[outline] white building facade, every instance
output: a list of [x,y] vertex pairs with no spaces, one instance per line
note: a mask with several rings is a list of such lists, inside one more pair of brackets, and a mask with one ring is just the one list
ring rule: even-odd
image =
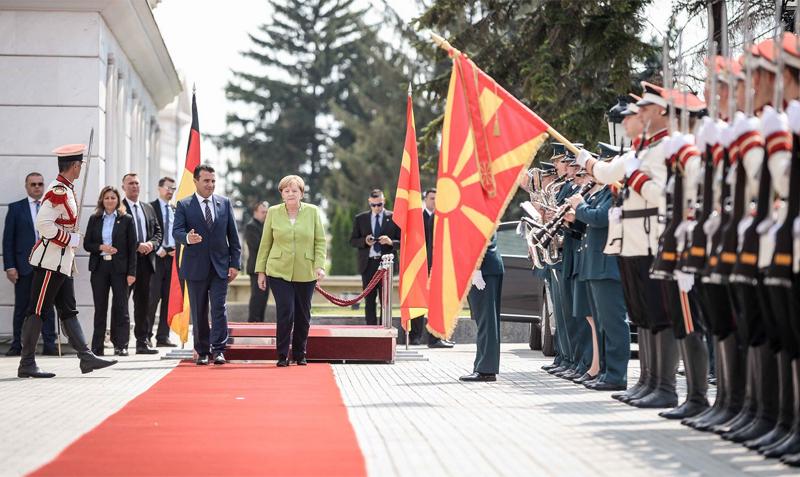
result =
[[[121,186],[121,176],[128,172],[137,172],[142,182],[141,198],[150,201],[157,196],[157,178],[176,169],[175,152],[162,154],[159,112],[179,95],[182,87],[151,10],[158,0],[0,0],[0,168],[0,223],[4,223],[8,204],[25,197],[24,178],[31,170],[43,173],[46,184],[55,178],[58,169],[50,150],[63,144],[88,142],[90,130],[95,130],[81,227],[83,231],[96,202],[100,188],[105,185]],[[80,248],[77,263],[76,290],[81,320],[85,329],[91,330],[92,298],[89,284],[88,255]],[[3,278],[0,282],[0,337],[11,335],[14,296],[12,284]],[[82,187],[82,180],[75,184],[78,195]]]

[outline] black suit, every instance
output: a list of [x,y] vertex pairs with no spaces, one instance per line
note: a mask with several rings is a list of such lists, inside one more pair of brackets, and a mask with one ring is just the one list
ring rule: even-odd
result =
[[[366,288],[380,265],[380,256],[370,258],[370,247],[365,240],[368,235],[374,235],[376,240],[378,236],[385,235],[392,239],[392,245],[379,244],[380,255],[396,253],[400,245],[400,229],[394,222],[392,218],[392,211],[384,210],[378,235],[374,233],[374,217],[371,211],[360,213],[355,218],[350,240],[351,245],[358,249],[357,263],[359,272],[362,276],[362,287]],[[365,297],[365,317],[368,325],[377,325],[376,298],[381,287],[380,285]],[[394,263],[397,264],[397,258]]]
[[264,224],[252,218],[245,226],[244,235],[248,253],[246,265],[246,273],[249,275],[251,284],[248,322],[263,322],[265,319],[265,312],[268,300],[269,290],[269,282],[267,282],[266,290],[262,291],[258,286],[257,279],[257,275],[255,271],[255,264],[263,232]]
[[[159,323],[156,334],[156,343],[162,343],[168,340],[170,331],[167,316],[173,258],[169,253],[160,258],[156,253],[162,246],[167,253],[175,250],[174,239],[170,241],[169,248],[166,243],[168,231],[165,226],[164,215],[164,210],[158,198],[150,203],[155,213],[155,217],[162,232],[162,240],[153,253],[155,264],[154,273],[150,282],[150,295],[148,316],[149,320],[147,330],[148,338],[152,338],[156,310],[161,302],[159,317]],[[167,204],[171,211],[170,227],[174,223],[175,209],[172,205]]]
[[[134,220],[134,229],[137,234],[137,241],[152,243],[153,251],[147,255],[137,254],[136,282],[128,291],[133,293],[134,309],[134,332],[137,348],[143,347],[148,343],[150,324],[154,319],[148,317],[150,309],[149,296],[151,279],[156,267],[156,252],[162,241],[162,232],[153,208],[148,202],[138,201],[145,218],[145,224],[138,224]],[[134,214],[135,210],[126,198],[122,201],[130,214]],[[143,240],[139,240],[139,233],[143,234]],[[142,227],[138,232],[137,227]]]
[[103,243],[103,215],[94,214],[89,219],[84,244],[85,250],[90,253],[89,267],[94,304],[94,330],[92,340],[92,350],[97,354],[103,354],[103,344],[107,321],[109,288],[112,292],[111,339],[115,349],[127,348],[130,334],[130,322],[128,308],[127,276],[136,276],[137,261],[136,254],[137,241],[132,218],[129,214],[117,216],[114,221],[111,246],[118,250],[108,261],[102,257],[100,247]]

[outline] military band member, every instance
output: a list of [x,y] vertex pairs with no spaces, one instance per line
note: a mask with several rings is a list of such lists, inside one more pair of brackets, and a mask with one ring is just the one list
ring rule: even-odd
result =
[[72,275],[75,268],[74,260],[75,250],[80,241],[80,235],[76,232],[78,208],[73,189],[73,183],[80,175],[86,145],[64,145],[52,152],[58,157],[59,176],[47,188],[36,222],[36,227],[40,237],[34,246],[29,260],[34,270],[31,302],[22,329],[22,349],[18,377],[48,378],[56,376],[38,367],[35,361],[35,347],[42,329],[42,312],[54,304],[59,318],[73,348],[77,351],[82,373],[87,373],[115,364],[117,360],[105,360],[97,357],[90,351],[79,323]]

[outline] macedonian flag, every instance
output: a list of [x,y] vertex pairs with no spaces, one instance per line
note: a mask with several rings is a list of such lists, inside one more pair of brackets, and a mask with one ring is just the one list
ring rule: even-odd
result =
[[501,87],[462,53],[452,49],[453,68],[450,80],[443,126],[438,175],[433,246],[433,262],[429,282],[428,331],[441,338],[449,338],[454,330],[465,298],[470,288],[473,272],[479,266],[497,223],[517,189],[520,173],[528,167],[541,144],[547,139],[549,126],[539,117]]
[[428,302],[427,275],[428,270],[421,197],[421,191],[412,98],[409,90],[407,101],[407,126],[405,143],[395,199],[395,205],[393,215],[395,222],[401,230],[399,291],[402,327],[407,331],[409,320],[424,315],[427,311]]
[[[188,291],[183,288],[179,277],[178,270],[183,260],[183,247],[178,244],[176,248],[176,258],[173,262],[170,285],[170,291],[168,303],[168,322],[170,329],[179,335],[182,343],[186,343],[188,339],[189,325],[191,320],[189,306]],[[193,92],[192,101],[192,120],[184,169],[181,176],[178,189],[174,197],[176,202],[196,192],[193,180],[194,169],[200,164],[200,141],[199,124],[195,94]]]

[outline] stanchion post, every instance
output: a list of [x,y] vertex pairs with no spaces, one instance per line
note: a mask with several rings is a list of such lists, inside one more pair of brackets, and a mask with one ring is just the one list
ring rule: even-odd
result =
[[392,328],[392,296],[393,274],[393,264],[394,258],[393,254],[384,254],[382,258],[381,268],[385,270],[382,282],[382,289],[381,291],[382,297],[381,312],[382,310],[381,318],[383,327],[387,329]]

